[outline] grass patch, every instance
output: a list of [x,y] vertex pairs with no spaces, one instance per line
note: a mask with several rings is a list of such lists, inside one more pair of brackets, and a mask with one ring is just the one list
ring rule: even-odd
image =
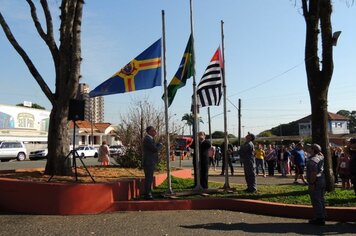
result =
[[[247,193],[243,191],[246,187],[245,185],[237,185],[232,184],[231,186],[237,190],[235,192],[229,193],[210,194],[203,197],[220,198],[227,198],[250,199],[281,203],[286,204],[290,204],[311,205],[310,198],[308,192],[308,187],[303,185],[285,184],[287,185],[258,185],[258,192],[254,194]],[[356,207],[356,198],[354,192],[351,190],[344,190],[337,187],[334,192],[326,193],[325,196],[326,206],[350,207]],[[179,192],[194,189],[194,179],[185,179],[177,178],[172,176],[172,188],[174,192]],[[168,187],[167,180],[154,190],[154,193],[159,194],[166,191]],[[209,182],[209,188],[213,189],[216,188],[224,188],[222,183]],[[195,196],[183,197],[190,199],[204,198],[200,195],[193,195]]]

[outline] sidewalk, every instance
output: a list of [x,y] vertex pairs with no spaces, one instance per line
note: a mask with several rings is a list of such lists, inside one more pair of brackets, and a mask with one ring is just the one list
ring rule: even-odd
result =
[[208,236],[221,235],[250,235],[255,236],[259,234],[275,236],[278,235],[288,236],[297,235],[340,235],[347,236],[356,234],[356,223],[345,223],[327,222],[326,226],[320,227],[307,224],[307,220],[264,216],[238,212],[217,210],[193,211],[158,211],[136,212],[117,212],[108,214],[90,215],[64,216],[55,216],[0,214],[0,221],[1,227],[0,236],[34,235],[38,236],[59,235],[83,236],[92,235],[103,235],[148,236],[152,235],[157,236],[166,236],[204,235]]

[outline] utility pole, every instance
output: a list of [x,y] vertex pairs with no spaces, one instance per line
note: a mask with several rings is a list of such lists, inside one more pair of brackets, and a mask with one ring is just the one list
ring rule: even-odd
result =
[[238,99],[238,145],[241,146],[241,99]]

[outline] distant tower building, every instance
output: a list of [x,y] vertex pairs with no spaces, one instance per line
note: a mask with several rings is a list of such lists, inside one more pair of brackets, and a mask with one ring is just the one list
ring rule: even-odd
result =
[[91,108],[93,112],[92,113],[92,119],[93,123],[103,123],[104,121],[104,98],[101,96],[97,96],[99,97],[90,98],[90,102]]
[[89,96],[90,89],[88,84],[80,83],[78,89],[77,99],[81,99],[85,100],[85,112],[84,116],[86,121],[91,121],[94,123],[100,123],[104,122],[104,99],[102,96],[91,98]]

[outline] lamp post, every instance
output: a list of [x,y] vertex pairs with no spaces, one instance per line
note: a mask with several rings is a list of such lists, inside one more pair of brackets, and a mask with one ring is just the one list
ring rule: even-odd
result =
[[[210,116],[210,107],[208,107],[208,121],[209,129],[210,143],[212,143],[212,139],[211,126],[211,120],[216,117],[221,115],[225,113],[224,112],[217,114],[213,116]],[[232,110],[227,110],[227,112],[229,112]]]

